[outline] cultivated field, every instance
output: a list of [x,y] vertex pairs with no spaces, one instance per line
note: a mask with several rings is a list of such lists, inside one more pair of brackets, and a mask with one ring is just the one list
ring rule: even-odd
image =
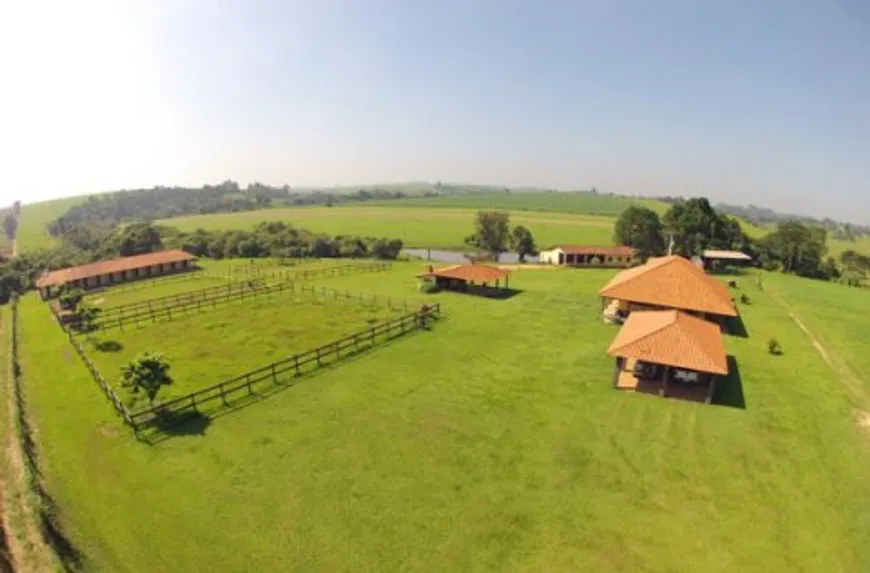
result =
[[87,196],[76,196],[35,203],[23,204],[17,234],[18,248],[20,252],[42,248],[50,248],[58,245],[55,239],[46,233],[46,225],[61,216],[70,208],[86,200]]
[[[610,386],[613,362],[603,354],[617,330],[600,322],[597,289],[613,274],[609,270],[519,270],[510,281],[521,293],[507,300],[488,300],[460,294],[426,295],[443,303],[447,316],[436,328],[411,335],[321,371],[265,399],[183,428],[155,446],[136,441],[112,410],[43,303],[31,294],[21,302],[22,367],[30,411],[38,427],[45,477],[59,507],[61,521],[90,571],[282,570],[331,571],[736,571],[866,571],[870,560],[870,469],[867,437],[856,423],[854,398],[772,293],[791,294],[790,278],[769,277],[765,292],[741,280],[753,304],[740,305],[749,338],[728,337],[726,345],[740,369],[709,406],[614,391]],[[203,341],[235,337],[237,361],[253,359],[275,342],[271,324],[260,337],[212,327],[220,315],[206,312],[173,323],[172,343],[193,356],[198,349],[231,368],[232,362]],[[328,279],[331,288],[419,299],[414,276],[423,266],[406,262],[390,271]],[[845,318],[844,328],[870,328],[866,313]],[[771,357],[765,345],[769,338],[778,337],[786,354]],[[321,327],[306,314],[294,325],[316,334]],[[843,315],[862,302],[857,297],[841,307]],[[268,306],[276,315],[293,313],[277,304]],[[156,324],[130,336],[149,336]]]

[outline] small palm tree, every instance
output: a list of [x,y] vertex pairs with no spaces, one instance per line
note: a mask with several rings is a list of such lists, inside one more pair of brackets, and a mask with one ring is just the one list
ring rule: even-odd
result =
[[172,380],[168,373],[171,365],[162,354],[147,352],[142,353],[122,368],[123,384],[131,389],[133,393],[137,393],[141,390],[145,392],[150,404],[152,404],[162,386],[171,384]]

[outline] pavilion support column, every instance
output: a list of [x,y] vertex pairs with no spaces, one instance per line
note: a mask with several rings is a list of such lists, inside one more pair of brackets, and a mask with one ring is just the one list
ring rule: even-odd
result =
[[612,384],[613,388],[618,388],[618,382],[621,371],[623,367],[622,362],[623,364],[623,360],[620,356],[615,359],[615,364],[613,377]]
[[658,392],[661,397],[667,397],[667,387],[669,382],[672,375],[672,367],[666,367],[663,377],[662,385]]
[[715,391],[717,382],[717,376],[710,374],[712,375],[708,375],[709,380],[708,381],[708,392],[704,403],[711,404]]

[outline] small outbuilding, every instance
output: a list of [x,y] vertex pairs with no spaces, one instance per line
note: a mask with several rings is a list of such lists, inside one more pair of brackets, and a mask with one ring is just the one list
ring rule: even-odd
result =
[[753,258],[749,255],[739,251],[717,250],[706,250],[701,254],[701,258],[705,267],[714,269],[728,267],[740,267],[752,264]]
[[431,265],[428,271],[417,277],[426,280],[432,280],[439,289],[492,296],[508,292],[510,271],[502,268],[479,264],[469,264],[465,265],[456,265],[435,270]]
[[581,266],[628,267],[635,261],[635,252],[633,248],[626,246],[595,246],[573,245],[555,245],[539,253],[539,259],[540,263],[562,266]]
[[192,268],[196,257],[182,250],[166,250],[134,256],[120,258],[77,266],[44,273],[35,282],[42,298],[47,299],[55,296],[64,285],[85,289],[97,288],[134,280],[186,271]]
[[720,330],[715,324],[676,310],[666,311],[642,311],[632,313],[623,326],[608,350],[609,355],[616,358],[613,387],[620,389],[657,393],[661,396],[670,396],[711,403],[718,378],[729,375],[729,368]]

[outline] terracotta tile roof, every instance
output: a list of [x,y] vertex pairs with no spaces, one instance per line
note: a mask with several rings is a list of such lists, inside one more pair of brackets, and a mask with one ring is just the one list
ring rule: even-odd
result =
[[573,245],[555,245],[546,250],[562,250],[565,254],[586,255],[597,255],[621,257],[630,257],[634,256],[635,252],[633,248],[626,246],[595,246]]
[[466,281],[473,281],[479,283],[489,283],[506,277],[510,274],[510,270],[479,264],[471,264],[467,265],[458,265],[437,269],[418,276],[428,278],[438,277],[454,279]]
[[721,375],[728,375],[727,359],[719,327],[715,324],[679,311],[638,311],[631,314],[608,350],[609,355],[635,359],[662,365]]
[[160,264],[194,260],[196,257],[182,250],[167,250],[129,257],[125,257],[57,270],[43,274],[35,283],[38,288],[63,284],[73,281],[92,277],[142,268]]
[[650,259],[645,265],[626,270],[616,276],[598,292],[603,297],[650,305],[708,313],[726,316],[737,316],[729,291],[723,284],[711,278],[695,264],[679,256],[670,256]]
[[753,260],[752,257],[744,253],[737,251],[715,250],[705,250],[702,254],[702,258],[714,259],[737,260],[749,261]]

